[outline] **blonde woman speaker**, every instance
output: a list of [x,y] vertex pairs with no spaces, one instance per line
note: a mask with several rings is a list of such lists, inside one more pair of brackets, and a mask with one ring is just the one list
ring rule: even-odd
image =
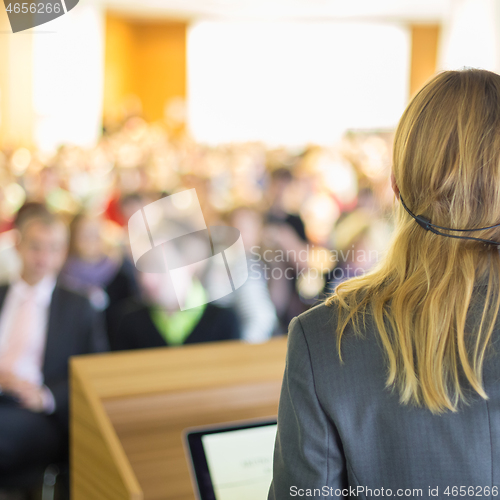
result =
[[342,498],[408,497],[415,498],[494,498],[500,496],[500,336],[498,312],[500,304],[500,75],[483,70],[444,71],[433,78],[410,102],[397,127],[394,144],[392,182],[396,198],[395,207],[396,227],[386,255],[371,272],[339,284],[328,301],[295,318],[290,324],[286,365],[280,401],[270,500],[279,500],[297,497]]

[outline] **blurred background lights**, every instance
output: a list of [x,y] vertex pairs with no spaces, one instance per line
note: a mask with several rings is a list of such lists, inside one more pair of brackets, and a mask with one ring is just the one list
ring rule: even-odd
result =
[[13,173],[16,175],[22,175],[28,167],[31,161],[31,155],[30,151],[26,148],[18,148],[12,156],[11,161]]
[[14,212],[21,207],[24,202],[26,198],[26,194],[23,188],[19,184],[15,183],[12,183],[4,187],[4,196],[7,203],[7,207],[10,213]]

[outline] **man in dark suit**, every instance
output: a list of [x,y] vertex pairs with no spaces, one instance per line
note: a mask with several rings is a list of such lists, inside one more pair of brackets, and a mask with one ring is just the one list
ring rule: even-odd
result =
[[68,232],[64,223],[42,206],[35,206],[23,211],[16,223],[19,234],[17,247],[22,263],[21,277],[8,284],[0,287],[0,481],[19,471],[42,466],[67,458],[68,434],[68,360],[70,356],[107,350],[106,338],[87,299],[59,286],[55,279],[66,257],[68,242]]

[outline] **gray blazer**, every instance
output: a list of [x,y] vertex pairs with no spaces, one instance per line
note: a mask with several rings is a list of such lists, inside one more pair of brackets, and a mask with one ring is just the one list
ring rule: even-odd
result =
[[336,316],[334,308],[320,305],[292,320],[289,331],[287,359],[278,413],[278,430],[274,454],[273,477],[268,500],[280,500],[292,498],[370,498],[392,496],[416,498],[500,498],[500,382],[499,329],[493,331],[492,348],[483,371],[488,401],[472,393],[472,403],[455,413],[448,412],[436,417],[427,409],[399,404],[399,394],[385,387],[387,370],[382,347],[374,325],[368,315],[364,337],[354,336],[349,329],[342,340],[342,354],[345,364],[340,364],[335,341]]

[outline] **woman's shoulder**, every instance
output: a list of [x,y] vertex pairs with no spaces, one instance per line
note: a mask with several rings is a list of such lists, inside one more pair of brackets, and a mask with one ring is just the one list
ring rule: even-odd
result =
[[294,347],[304,342],[313,366],[322,366],[329,371],[340,369],[341,365],[348,365],[348,372],[351,368],[359,370],[359,365],[381,364],[383,358],[379,340],[376,334],[373,323],[367,315],[365,324],[360,317],[361,335],[355,334],[352,323],[348,323],[342,336],[341,347],[341,355],[343,362],[340,361],[337,330],[338,322],[338,307],[335,303],[329,304],[323,302],[294,318],[290,324],[289,331],[289,343],[295,351]]
[[[339,315],[339,307],[337,303],[333,302],[324,301],[305,312],[294,318],[300,325],[306,334],[310,333],[316,336],[326,335],[331,336],[332,332],[336,332]],[[358,324],[362,326],[361,330],[362,336],[356,336],[356,338],[366,338],[366,334],[373,332],[373,324],[370,312],[366,311],[363,319],[363,313],[359,312],[357,320]],[[346,326],[344,334],[348,334],[353,332],[352,323],[352,319]],[[346,338],[352,335],[345,335]]]
[[336,333],[337,318],[335,309],[323,303],[313,307],[307,311],[293,318],[288,329],[288,350],[290,356],[309,357],[312,364],[316,364],[320,360],[325,361],[332,358],[331,354],[336,352]]
[[328,306],[325,301],[315,306],[296,317],[294,320],[298,321],[303,329],[309,331],[314,331],[318,332],[329,331],[336,326],[337,319],[336,308],[329,305]]

